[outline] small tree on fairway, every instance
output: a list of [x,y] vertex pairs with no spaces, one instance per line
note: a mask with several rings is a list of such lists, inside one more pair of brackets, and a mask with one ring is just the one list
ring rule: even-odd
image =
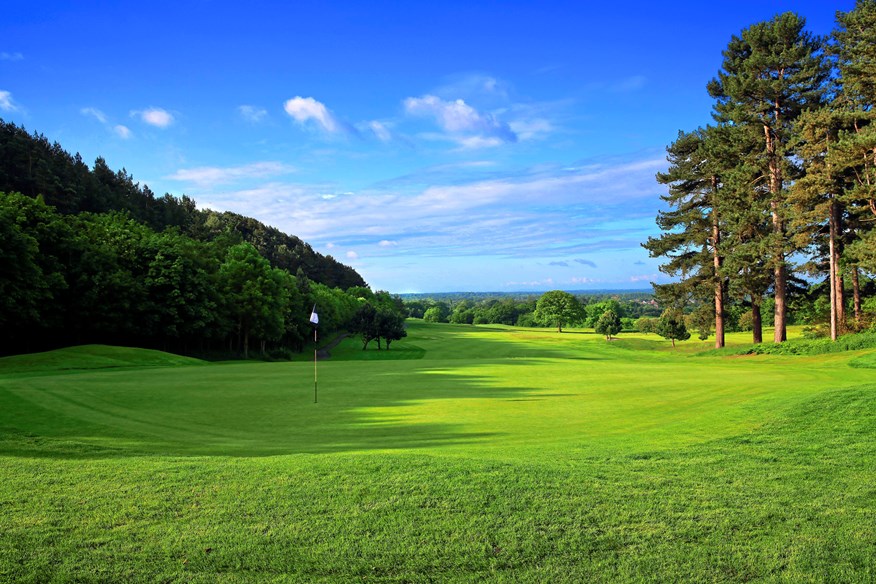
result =
[[690,338],[690,334],[685,325],[683,316],[680,311],[672,310],[668,310],[663,313],[658,322],[656,332],[663,337],[671,340],[674,348],[676,339],[682,341]]
[[575,296],[567,292],[559,290],[556,290],[547,292],[540,297],[537,303],[535,313],[535,318],[545,325],[556,326],[558,332],[562,332],[562,326],[566,324],[580,320],[582,316],[582,308],[580,303]]
[[614,335],[621,331],[622,327],[620,319],[616,312],[612,310],[606,310],[600,317],[597,322],[594,330],[599,334],[605,335],[607,340],[611,340],[613,335]]
[[[401,339],[407,336],[405,328],[405,318],[399,313],[387,310],[380,310],[377,315],[377,319],[379,326],[378,330],[379,334],[385,341],[387,350],[389,350],[392,341]],[[380,339],[378,337],[378,348]]]
[[361,335],[363,346],[363,350],[366,350],[369,342],[379,337],[377,317],[377,312],[373,305],[369,302],[363,301],[359,307],[350,325],[350,332]]

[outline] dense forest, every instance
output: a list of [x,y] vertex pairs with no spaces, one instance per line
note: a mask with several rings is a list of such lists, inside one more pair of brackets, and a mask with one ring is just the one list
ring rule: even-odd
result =
[[654,287],[661,305],[698,314],[698,320],[714,327],[717,348],[724,345],[724,332],[741,305],[752,329],[754,342],[762,342],[762,325],[774,324],[774,342],[786,340],[786,325],[794,321],[795,303],[808,307],[809,314],[796,314],[796,320],[824,321],[826,334],[832,338],[871,326],[874,288],[871,276],[876,273],[876,57],[876,0],[859,0],[853,11],[837,14],[836,27],[830,38],[817,37],[806,31],[804,19],[790,12],[751,26],[732,38],[723,53],[722,67],[706,87],[714,102],[712,113],[715,124],[679,133],[677,139],[667,147],[669,168],[656,178],[669,189],[664,198],[670,209],[659,214],[657,222],[663,233],[643,244],[653,257],[666,258],[660,269],[678,281]]
[[299,239],[244,216],[198,209],[188,197],[156,196],[124,171],[112,172],[99,157],[92,170],[57,144],[0,120],[0,328],[0,353],[26,352],[71,344],[102,343],[154,347],[181,352],[249,355],[251,346],[257,346],[263,354],[288,355],[289,350],[300,351],[310,336],[309,316],[313,305],[318,306],[322,331],[329,333],[349,327],[362,305],[376,306],[400,315],[400,304],[385,293],[374,295],[355,270],[319,253]]

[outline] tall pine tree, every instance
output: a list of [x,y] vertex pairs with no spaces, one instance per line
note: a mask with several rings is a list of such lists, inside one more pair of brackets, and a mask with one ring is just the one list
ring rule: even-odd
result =
[[768,187],[772,230],[766,258],[773,275],[775,300],[775,342],[786,340],[788,267],[786,257],[793,250],[787,233],[788,207],[786,190],[793,171],[792,152],[789,146],[795,120],[805,109],[819,106],[823,99],[829,68],[824,57],[822,40],[805,31],[805,20],[794,13],[785,13],[765,22],[753,25],[732,38],[725,52],[721,70],[708,85],[709,94],[715,98],[714,116],[717,121],[742,126],[752,126],[762,130],[761,151],[753,153],[761,170],[761,179]]

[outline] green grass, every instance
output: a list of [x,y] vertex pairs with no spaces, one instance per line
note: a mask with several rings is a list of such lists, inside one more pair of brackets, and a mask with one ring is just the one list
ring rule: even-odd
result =
[[[361,582],[546,582],[685,581],[868,582],[876,579],[876,385],[873,350],[811,356],[704,354],[710,343],[680,343],[678,349],[652,335],[625,335],[611,343],[592,333],[410,323],[409,337],[378,353],[349,338],[332,350],[332,360],[319,362],[319,403],[313,404],[313,363],[205,363],[161,354],[95,347],[0,360],[0,581]],[[741,346],[748,340],[741,335],[728,341]]]

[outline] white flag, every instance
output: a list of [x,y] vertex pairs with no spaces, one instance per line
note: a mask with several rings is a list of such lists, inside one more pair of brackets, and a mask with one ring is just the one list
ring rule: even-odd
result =
[[311,316],[310,317],[310,322],[315,325],[319,323],[318,315],[316,311],[315,305],[314,305]]

